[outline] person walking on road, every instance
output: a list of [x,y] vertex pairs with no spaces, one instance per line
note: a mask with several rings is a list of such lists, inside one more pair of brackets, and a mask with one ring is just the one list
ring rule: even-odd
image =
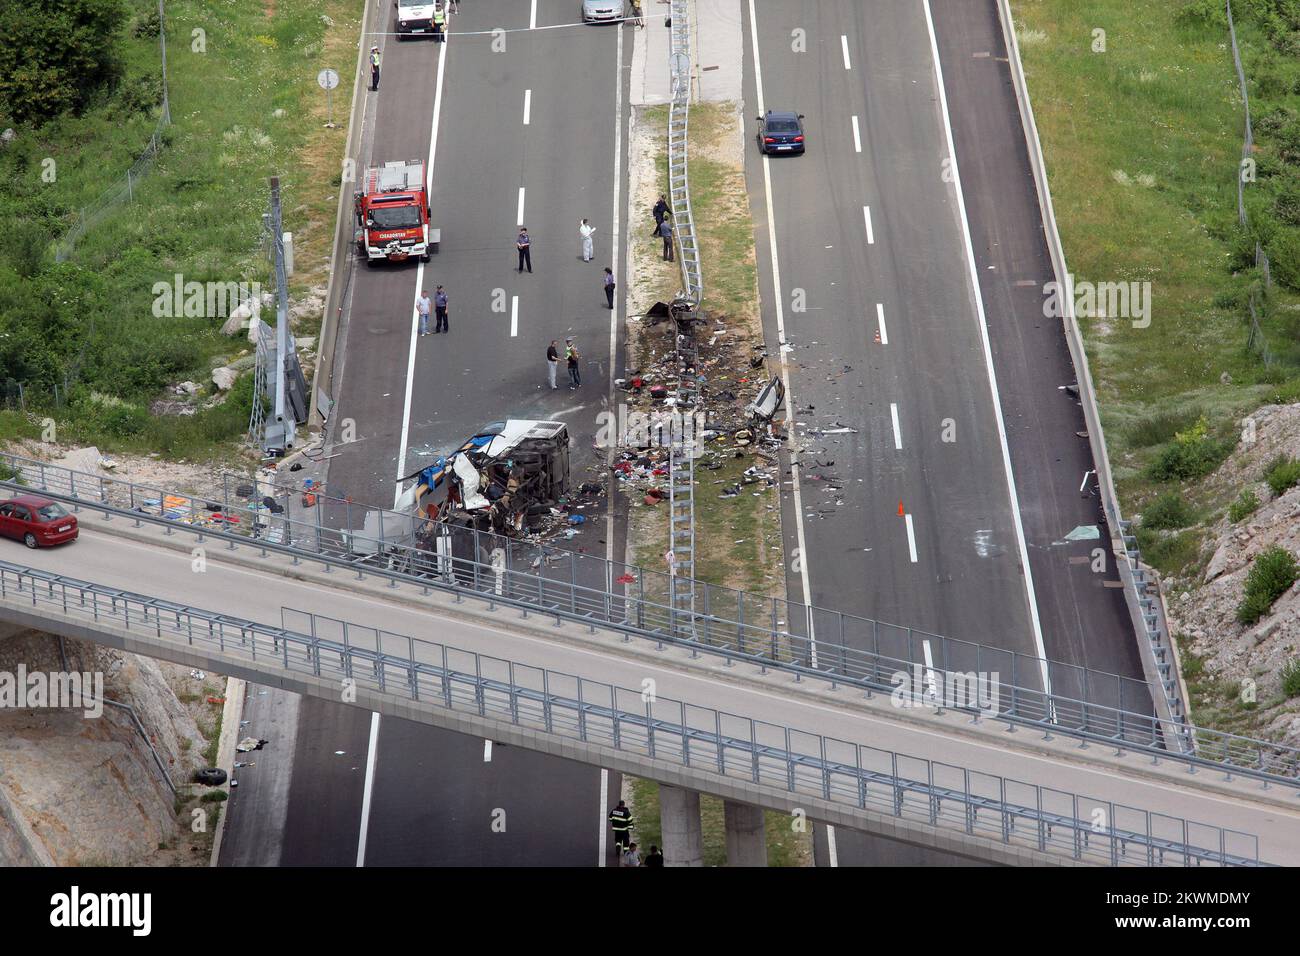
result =
[[429,320],[431,304],[427,289],[424,289],[416,301],[417,310],[419,317],[419,335],[422,336],[429,334]]
[[526,267],[528,272],[532,274],[531,257],[530,252],[531,240],[528,234],[525,226],[521,226],[517,240],[516,245],[518,252],[518,266],[517,271],[522,273]]
[[620,800],[615,808],[609,813],[608,818],[613,830],[615,846],[621,856],[624,850],[629,847],[631,831],[634,827],[634,820],[631,812],[624,800]]
[[659,224],[659,234],[663,241],[663,253],[662,258],[667,261],[675,261],[673,241],[673,227],[670,219],[666,218]]
[[638,844],[631,842],[623,856],[622,865],[629,867],[637,867],[641,866],[641,858],[637,848]]
[[546,351],[546,356],[548,368],[548,381],[551,389],[557,389],[557,372],[559,355],[556,340],[552,340]]
[[434,302],[436,319],[435,332],[449,332],[448,317],[448,298],[442,285],[437,285],[435,293]]
[[615,278],[611,267],[605,267],[603,279],[607,305],[610,310],[614,309],[615,282]]
[[371,75],[372,77],[371,90],[376,92],[379,88],[380,76],[380,55],[378,46],[372,46],[370,54]]
[[643,865],[645,867],[664,867],[664,859],[663,855],[655,845],[651,845],[649,852],[645,858]]
[[582,245],[582,257],[584,262],[590,262],[594,256],[594,246],[592,238],[595,228],[589,224],[588,220],[585,218],[580,221],[579,229]]
[[654,232],[650,234],[651,240],[659,234],[659,226],[663,226],[663,217],[668,215],[668,200],[663,198],[663,193],[659,193],[659,202],[654,204]]
[[436,2],[432,20],[434,33],[433,38],[435,42],[441,42],[445,41],[446,29],[446,14],[442,2]]
[[573,343],[572,338],[566,338],[566,360],[570,382],[569,389],[575,389],[580,387],[580,355]]

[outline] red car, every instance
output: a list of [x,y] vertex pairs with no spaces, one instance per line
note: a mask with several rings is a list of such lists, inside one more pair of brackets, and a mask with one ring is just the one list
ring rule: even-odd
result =
[[23,495],[0,504],[0,535],[23,541],[28,548],[57,545],[75,540],[78,535],[77,519],[58,502],[38,496]]

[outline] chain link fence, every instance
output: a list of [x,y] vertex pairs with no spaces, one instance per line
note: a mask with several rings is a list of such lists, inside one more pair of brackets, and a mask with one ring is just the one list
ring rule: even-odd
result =
[[[1253,163],[1254,140],[1247,83],[1236,34],[1231,0],[1224,0],[1230,38],[1230,43],[1245,113],[1242,159],[1237,172],[1237,204],[1239,224],[1244,227],[1250,223],[1244,200],[1246,171]],[[1247,348],[1258,354],[1266,366],[1274,365],[1275,358],[1267,342],[1260,323],[1260,314],[1266,310],[1267,292],[1272,286],[1270,261],[1257,240],[1254,249],[1255,266],[1263,283],[1251,288],[1247,304],[1250,320]]]
[[165,24],[163,0],[159,0],[159,37],[163,94],[160,116],[146,147],[128,170],[123,178],[107,189],[91,203],[78,209],[75,221],[55,243],[55,258],[57,262],[65,262],[72,256],[76,245],[88,230],[105,218],[107,214],[118,206],[133,201],[137,185],[151,169],[163,147],[165,131],[171,124],[166,66]]

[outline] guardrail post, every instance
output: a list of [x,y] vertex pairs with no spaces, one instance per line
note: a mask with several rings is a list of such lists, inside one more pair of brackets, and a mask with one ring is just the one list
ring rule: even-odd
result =
[[1050,830],[1044,818],[1043,812],[1041,787],[1035,786],[1036,805],[1038,829],[1038,847],[1040,851],[1046,852],[1047,840]]
[[583,679],[578,676],[577,681],[578,735],[580,741],[586,742],[587,737],[585,716],[586,710],[583,691]]
[[615,685],[610,684],[610,708],[612,727],[613,745],[615,749],[621,749],[621,740],[619,712],[617,706],[617,697]]
[[756,736],[755,720],[751,718],[749,723],[751,738],[752,772],[752,778],[755,783],[759,783],[761,779],[761,775],[759,757],[759,753]]
[[[448,663],[447,647],[444,643],[441,647],[442,669],[442,680],[445,704],[448,709],[453,707],[452,695],[451,678]],[[548,732],[550,729],[549,717],[546,723]]]
[[[418,675],[414,651],[414,638],[408,635],[408,653],[409,673],[412,691],[412,699],[418,702],[419,698]],[[513,662],[511,665],[512,687],[513,689]]]
[[721,728],[721,718],[720,711],[714,709],[715,721],[715,740],[717,752],[717,762],[719,774],[725,775],[725,764],[724,743]]
[[891,752],[891,765],[892,781],[894,804],[894,816],[901,816],[903,804],[903,793],[898,775],[897,756],[896,752]]
[[825,799],[830,800],[831,789],[830,776],[830,770],[826,754],[826,741],[824,735],[819,735],[820,753],[823,781],[823,795]]
[[652,709],[653,705],[648,699],[646,702],[646,716],[648,756],[654,759],[655,755],[654,736],[654,731]]
[[482,680],[481,669],[481,658],[479,654],[474,653],[475,667],[475,695],[479,716],[485,716],[485,697]]

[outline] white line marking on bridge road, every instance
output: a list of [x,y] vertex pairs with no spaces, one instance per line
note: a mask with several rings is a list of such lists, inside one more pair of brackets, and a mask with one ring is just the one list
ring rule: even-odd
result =
[[518,333],[518,296],[512,296],[511,305],[511,324],[510,333],[511,337],[517,337]]
[[532,30],[536,29],[537,25],[537,0],[531,0],[530,18],[529,25],[529,29]]
[[485,763],[490,763],[492,758],[492,751],[493,745],[491,739],[484,739],[484,755],[483,759]]
[[918,563],[918,558],[913,523],[913,517],[911,513],[907,513],[905,516],[906,529],[908,541],[910,560],[913,563]]
[[525,91],[523,115],[523,125],[530,125],[531,97],[531,89],[526,89]]
[[844,67],[847,71],[851,69],[851,65],[848,41],[847,35],[841,35],[841,42]]
[[880,336],[880,341],[882,345],[888,345],[888,340],[883,304],[877,303],[876,308],[879,332]]
[[894,442],[896,450],[902,450],[901,434],[899,419],[898,408],[896,403],[891,403],[890,407],[894,438]]
[[869,206],[864,205],[863,209],[868,244],[874,244],[874,235],[871,212]]
[[833,868],[838,868],[838,858],[836,836],[834,826],[827,825],[826,827],[829,862],[829,866]]
[[525,187],[520,186],[518,193],[517,213],[516,221],[521,227],[525,221],[524,217],[525,199]]
[[856,152],[862,153],[862,145],[860,132],[859,119],[857,115],[851,117],[854,142]]

